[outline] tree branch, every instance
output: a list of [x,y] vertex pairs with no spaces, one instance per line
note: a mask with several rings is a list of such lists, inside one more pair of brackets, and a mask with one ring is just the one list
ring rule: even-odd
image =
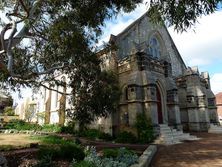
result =
[[20,3],[27,14],[27,17],[29,17],[29,11],[25,5],[23,1],[24,0],[19,0]]
[[13,69],[12,68],[14,59],[13,61],[12,46],[12,44],[13,38],[15,34],[17,31],[16,26],[17,26],[14,20],[12,23],[12,32],[10,33],[9,40],[6,53],[8,57],[8,64],[7,68],[10,74],[13,73]]
[[41,83],[39,83],[39,86],[41,86],[49,90],[51,90],[59,93],[63,95],[72,95],[72,93],[65,93],[52,88],[45,85]]
[[6,25],[5,25],[1,32],[0,37],[1,35],[1,54],[4,53],[5,53],[5,42],[4,37],[7,30],[9,29],[10,25],[8,24]]

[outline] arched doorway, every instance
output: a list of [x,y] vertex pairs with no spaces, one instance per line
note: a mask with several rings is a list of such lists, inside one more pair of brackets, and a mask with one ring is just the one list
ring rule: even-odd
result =
[[158,122],[159,124],[163,124],[163,118],[162,107],[162,103],[160,91],[158,87],[156,89],[157,102],[157,106],[158,118]]

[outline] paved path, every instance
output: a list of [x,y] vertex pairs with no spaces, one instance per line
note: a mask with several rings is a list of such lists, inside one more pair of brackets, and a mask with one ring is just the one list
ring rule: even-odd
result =
[[201,133],[197,133],[193,135],[195,135],[202,138],[201,140],[197,141],[187,142],[180,144],[169,146],[159,146],[158,151],[151,165],[151,167],[222,167],[222,134],[215,134]]

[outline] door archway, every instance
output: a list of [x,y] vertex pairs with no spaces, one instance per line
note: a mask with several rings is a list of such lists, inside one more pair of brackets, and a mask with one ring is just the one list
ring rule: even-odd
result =
[[159,124],[163,124],[163,116],[162,107],[162,103],[161,94],[159,89],[157,86],[156,90],[157,104],[157,108],[158,118],[158,122]]

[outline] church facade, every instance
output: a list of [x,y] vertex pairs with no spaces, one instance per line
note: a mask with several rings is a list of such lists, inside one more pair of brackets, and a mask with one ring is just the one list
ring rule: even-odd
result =
[[[165,26],[161,25],[155,25],[151,23],[149,17],[145,14],[133,23],[117,36],[111,35],[109,43],[115,46],[113,50],[106,48],[98,52],[98,56],[101,61],[100,65],[102,70],[111,70],[117,74],[119,81],[119,86],[121,90],[121,96],[118,109],[109,118],[101,118],[92,124],[90,128],[98,128],[103,131],[113,134],[116,134],[121,131],[134,131],[136,119],[138,113],[145,113],[148,120],[150,120],[157,133],[159,129],[159,124],[166,124],[174,128],[189,131],[207,131],[211,123],[218,124],[218,118],[215,101],[215,96],[211,90],[209,74],[205,72],[200,73],[197,67],[187,67],[182,58]],[[37,112],[36,119],[39,124],[50,123],[63,125],[67,120],[65,113],[66,109],[70,107],[68,103],[68,97],[65,93],[70,92],[69,88],[56,86],[54,90],[40,89],[38,97],[36,100]],[[68,81],[65,75],[60,75],[61,79]],[[59,91],[64,93],[57,93]]]
[[120,89],[122,93],[118,111],[112,115],[109,119],[100,120],[100,127],[108,132],[114,133],[120,130],[129,130],[134,126],[137,114],[144,112],[148,119],[150,119],[154,127],[158,130],[159,124],[165,124],[180,129],[192,131],[207,131],[209,127],[210,123],[217,123],[218,119],[216,110],[215,97],[211,90],[209,76],[207,72],[199,73],[197,66],[192,68],[186,66],[171,37],[165,26],[161,25],[155,25],[151,23],[149,17],[145,14],[133,23],[117,36],[111,35],[109,43],[115,46],[116,50],[110,50],[106,49],[102,50],[98,53],[99,57],[102,61],[101,66],[102,70],[113,70],[118,76]]

